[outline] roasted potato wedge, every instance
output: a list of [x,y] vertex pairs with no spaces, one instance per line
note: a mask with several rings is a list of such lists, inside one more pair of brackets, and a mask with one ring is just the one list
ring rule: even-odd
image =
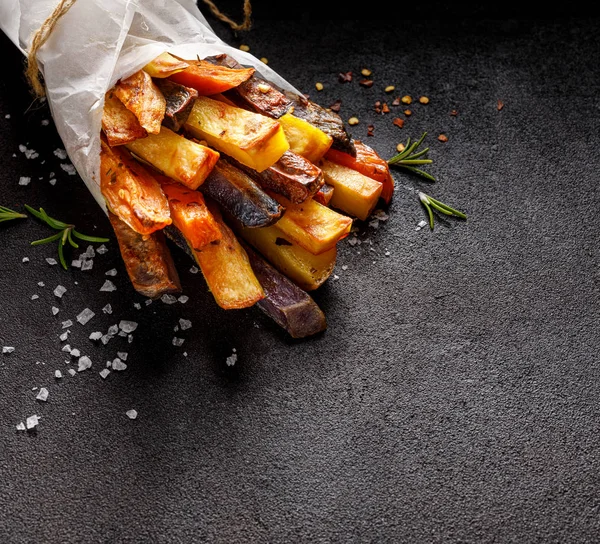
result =
[[314,200],[325,206],[329,206],[331,199],[333,195],[334,189],[331,185],[324,183],[317,193],[313,197]]
[[206,205],[204,197],[198,190],[192,190],[164,176],[159,176],[157,178],[168,201],[173,224],[185,237],[192,249],[200,249],[206,245],[221,239],[221,229]]
[[113,93],[137,118],[141,126],[150,134],[158,134],[165,114],[166,102],[164,97],[148,73],[143,70],[139,71],[126,78],[119,81],[114,88]]
[[167,52],[164,52],[144,67],[143,70],[149,74],[153,78],[161,79],[166,78],[174,74],[182,71],[189,67],[188,63],[175,57]]
[[313,163],[317,163],[325,155],[332,145],[333,138],[312,124],[290,113],[287,113],[279,118],[285,134],[290,146],[290,150],[302,156]]
[[272,192],[268,193],[285,208],[285,214],[277,221],[276,225],[283,233],[309,252],[317,255],[329,250],[350,233],[353,221],[350,217],[344,215],[319,203],[311,198],[299,204],[294,204],[284,197]]
[[334,149],[330,149],[325,156],[326,159],[341,165],[354,169],[370,178],[379,182],[383,185],[381,195],[386,204],[390,203],[394,190],[394,180],[387,161],[380,156],[373,148],[358,140],[354,140],[356,152],[356,156]]
[[275,225],[261,228],[245,228],[232,221],[232,225],[241,238],[253,247],[277,269],[304,290],[309,291],[315,290],[329,278],[335,266],[337,255],[337,245],[330,249],[318,255],[314,255],[296,243]]
[[209,146],[260,172],[272,165],[290,148],[282,127],[279,122],[266,116],[248,111],[201,95],[195,102],[184,128],[188,134],[200,140],[205,140]]
[[196,89],[200,95],[208,96],[226,91],[241,84],[253,75],[255,69],[251,67],[245,68],[230,68],[226,66],[216,65],[205,60],[200,59],[198,60],[187,60],[189,67],[170,76],[170,79],[180,84]]
[[182,289],[180,280],[164,235],[161,230],[145,235],[136,232],[116,215],[109,211],[108,216],[118,242],[121,255],[131,282],[135,290],[142,295],[153,299],[158,298],[165,294],[173,294],[180,293]]
[[137,156],[163,174],[181,183],[191,189],[197,189],[204,181],[216,163],[220,156],[218,152],[206,146],[202,145],[174,132],[166,127],[162,127],[160,132],[135,141],[125,145],[129,150]]
[[157,79],[156,84],[165,98],[166,103],[165,114],[163,121],[164,126],[175,132],[179,132],[183,125],[187,120],[193,106],[194,101],[198,96],[197,91],[174,82],[168,79]]
[[318,164],[323,172],[327,184],[333,186],[334,190],[330,202],[331,206],[362,220],[367,220],[373,211],[378,201],[384,185],[351,168],[324,159]]
[[141,138],[147,136],[147,132],[140,124],[136,116],[114,95],[113,90],[106,93],[103,109],[102,124],[102,128],[109,146],[114,146],[123,145]]
[[144,166],[132,158],[129,152],[123,146],[111,147],[101,138],[100,168],[101,180],[101,191],[106,201],[108,208],[133,230],[142,235],[148,235],[169,225],[172,221],[168,201],[159,183]]

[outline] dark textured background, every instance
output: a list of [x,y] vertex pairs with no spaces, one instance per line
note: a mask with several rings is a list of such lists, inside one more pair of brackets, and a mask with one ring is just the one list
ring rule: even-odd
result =
[[[398,143],[426,132],[435,184],[394,171],[397,188],[387,219],[377,229],[361,224],[360,246],[341,242],[336,275],[314,295],[329,319],[326,334],[295,342],[257,309],[227,312],[218,308],[186,256],[173,249],[189,303],[146,305],[130,286],[113,237],[90,271],[49,266],[44,258],[57,256],[55,246],[29,247],[29,241],[48,235],[48,229],[32,219],[0,225],[0,346],[15,346],[15,353],[0,355],[0,540],[4,543],[336,542],[411,543],[447,542],[598,543],[600,492],[599,240],[597,224],[600,162],[600,21],[574,3],[538,12],[522,10],[523,4],[374,4],[365,10],[313,2],[286,13],[255,4],[253,30],[237,34],[211,17],[216,33],[234,46],[245,43],[286,79],[325,107],[341,98],[343,119],[356,115],[362,122],[350,131],[389,158]],[[6,37],[0,36],[4,62],[0,93],[0,204],[21,209],[24,202],[75,223],[88,234],[111,235],[109,223],[78,177],[67,175],[53,151],[62,147],[45,104],[33,103],[21,74],[23,60]],[[75,323],[68,343],[93,359],[93,368],[69,377],[59,338],[62,320],[72,319],[87,306],[97,314],[85,327]],[[425,216],[414,191],[420,189],[468,213],[467,222],[438,219],[435,231],[414,228]],[[429,105],[414,104],[403,130],[391,124],[398,111],[376,115],[373,102],[392,99],[381,90],[392,83],[397,94],[430,97]],[[104,331],[122,318],[140,322],[131,344],[118,337],[102,347],[87,339],[91,331]],[[128,368],[103,380],[98,374],[105,361],[126,350]],[[17,432],[15,425],[34,413],[42,417],[35,433]],[[116,293],[98,292],[110,268],[117,268]],[[361,67],[373,69],[375,85],[367,90],[356,83]],[[220,3],[238,21],[242,12],[237,2]],[[192,320],[193,328],[174,333],[179,317]],[[48,387],[48,402],[35,401],[36,387]],[[337,74],[353,70],[354,82],[340,85]],[[59,302],[51,292],[60,283],[69,289]],[[18,145],[38,151],[37,159],[27,159]],[[239,358],[232,368],[225,361],[235,347]],[[32,176],[30,185],[18,186],[19,176]],[[186,339],[182,347],[172,346],[173,335]],[[132,407],[140,413],[135,421],[124,415]],[[108,316],[100,309],[110,301],[114,311]],[[318,80],[326,87],[320,94],[313,89]],[[66,376],[55,381],[56,368]]]

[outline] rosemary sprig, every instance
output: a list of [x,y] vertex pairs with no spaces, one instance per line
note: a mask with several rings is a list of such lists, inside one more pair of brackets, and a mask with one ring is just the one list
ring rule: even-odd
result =
[[75,225],[65,223],[48,216],[42,207],[38,211],[25,204],[25,208],[33,215],[44,222],[52,228],[59,231],[55,234],[43,239],[38,240],[31,242],[31,245],[40,245],[56,241],[58,240],[58,253],[61,264],[65,270],[68,268],[64,256],[64,247],[68,242],[74,249],[80,246],[75,242],[74,238],[84,241],[101,243],[110,241],[106,238],[96,237],[86,235],[79,232],[75,229]]
[[5,207],[0,206],[0,222],[22,218],[27,218],[27,214],[20,213]]
[[431,197],[423,192],[419,192],[418,195],[421,202],[426,209],[427,213],[428,213],[430,229],[434,230],[434,218],[433,209],[434,209],[441,213],[446,215],[458,217],[465,220],[467,218],[466,214],[453,208],[442,202]]
[[408,138],[403,151],[402,151],[387,161],[389,165],[395,165],[405,169],[430,181],[436,181],[436,179],[430,174],[417,167],[418,166],[432,163],[433,161],[427,158],[429,147],[417,152],[417,150],[423,142],[427,132],[424,132],[420,138],[415,142],[411,143],[411,139]]

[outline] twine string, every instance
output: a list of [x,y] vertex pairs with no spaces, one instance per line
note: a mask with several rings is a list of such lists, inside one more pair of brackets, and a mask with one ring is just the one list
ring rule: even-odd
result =
[[[37,54],[40,48],[45,44],[61,17],[66,14],[77,0],[60,0],[58,4],[52,13],[35,33],[32,40],[27,57],[25,75],[34,95],[39,98],[45,95],[45,89],[41,81],[41,75],[37,59]],[[251,15],[252,13],[250,0],[244,0],[243,8],[244,18],[242,23],[237,23],[231,19],[220,10],[212,0],[202,0],[207,4],[214,16],[231,27],[234,31],[242,31],[251,29]]]

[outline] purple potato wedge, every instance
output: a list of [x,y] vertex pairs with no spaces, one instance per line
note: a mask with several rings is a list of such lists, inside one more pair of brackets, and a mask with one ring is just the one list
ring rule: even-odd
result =
[[155,83],[162,93],[166,100],[166,106],[165,115],[162,122],[163,125],[175,132],[179,132],[182,127],[187,120],[192,109],[194,100],[198,97],[198,92],[194,89],[185,86],[165,78],[156,78]]
[[182,289],[179,276],[175,266],[163,232],[159,230],[144,236],[136,232],[109,210],[108,215],[119,245],[121,255],[131,282],[137,292],[151,299],[156,299],[165,294],[176,294],[181,293]]
[[221,208],[234,217],[243,225],[251,228],[268,226],[277,222],[284,212],[285,208],[272,198],[248,175],[221,156],[200,188],[202,193],[216,202]]

